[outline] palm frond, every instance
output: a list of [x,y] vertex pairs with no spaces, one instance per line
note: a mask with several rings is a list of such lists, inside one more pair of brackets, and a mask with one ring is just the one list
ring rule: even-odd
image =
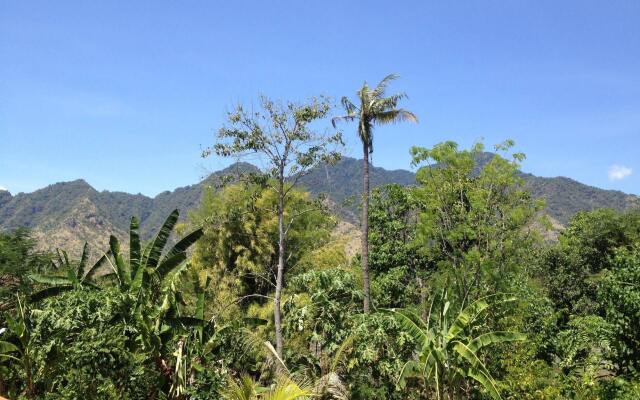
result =
[[379,98],[374,99],[371,105],[371,112],[375,114],[376,113],[393,110],[398,106],[399,101],[408,97],[404,92],[401,92],[387,97]]
[[141,251],[141,246],[140,239],[138,231],[139,227],[139,221],[135,216],[131,218],[130,225],[129,233],[130,239],[130,255],[129,259],[131,279],[133,279],[136,274],[139,267],[140,267]]
[[265,341],[264,346],[268,349],[270,356],[276,363],[276,371],[281,375],[290,376],[290,372],[283,361],[278,354],[276,350],[273,346],[269,341]]
[[408,122],[412,122],[417,123],[418,121],[417,117],[412,112],[402,109],[395,109],[393,110],[385,111],[375,114],[373,120],[376,125],[385,125],[391,123]]
[[223,399],[228,400],[255,400],[257,397],[257,383],[248,375],[243,375],[238,381],[230,377],[228,380],[227,388],[222,394]]
[[376,98],[380,98],[384,96],[387,87],[390,82],[399,78],[400,77],[396,74],[389,74],[379,82],[377,86],[369,93],[371,93],[371,97]]
[[351,122],[355,120],[357,118],[355,114],[345,115],[341,116],[333,117],[331,121],[334,128],[338,127],[337,126],[337,123],[341,121],[346,121]]
[[[86,273],[83,278],[84,281],[89,281],[93,280],[98,272],[102,266],[103,265],[107,263],[109,255],[111,254],[111,253],[110,249],[108,252],[102,255]],[[106,275],[105,273],[103,276]]]
[[176,208],[167,218],[158,232],[151,245],[148,254],[142,262],[142,266],[153,268],[157,266],[162,252],[177,221],[179,216],[179,212]]
[[81,280],[85,273],[86,264],[87,262],[89,253],[88,248],[88,244],[89,243],[85,242],[83,248],[81,256],[81,258],[77,271],[76,279]]
[[278,379],[275,385],[263,398],[266,400],[301,400],[310,398],[314,396],[313,388],[307,383],[300,383],[294,382],[290,377],[283,376]]
[[341,99],[341,103],[348,115],[355,115],[358,110],[358,107],[351,102],[345,95]]

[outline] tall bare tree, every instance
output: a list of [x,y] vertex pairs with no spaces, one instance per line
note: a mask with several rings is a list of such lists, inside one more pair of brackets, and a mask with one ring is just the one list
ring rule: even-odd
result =
[[370,309],[370,284],[368,263],[369,259],[368,239],[369,227],[368,215],[370,190],[369,185],[369,156],[373,151],[373,130],[374,126],[404,121],[417,122],[417,118],[412,112],[398,107],[398,102],[407,96],[403,93],[386,96],[386,90],[389,83],[397,78],[397,75],[392,74],[387,76],[374,88],[370,88],[366,82],[357,93],[357,106],[346,97],[342,98],[341,102],[347,114],[331,119],[335,128],[337,121],[343,120],[350,121],[358,121],[358,135],[363,145],[363,181],[361,229],[362,233],[361,243],[362,249],[361,253],[364,293],[364,311],[368,313]]
[[285,212],[288,198],[299,179],[315,166],[321,163],[334,164],[341,155],[335,148],[342,145],[342,138],[339,132],[319,133],[312,127],[314,123],[327,117],[331,107],[330,101],[324,97],[314,98],[303,104],[290,102],[283,104],[262,96],[260,100],[260,109],[248,111],[240,104],[228,114],[228,124],[218,131],[218,143],[203,152],[203,158],[215,153],[220,156],[235,157],[257,156],[268,164],[264,172],[269,186],[277,194],[278,240],[278,261],[276,275],[274,305],[274,317],[276,348],[278,355],[282,356],[283,345],[282,328],[281,299],[286,268],[286,235],[295,218],[301,215],[288,215],[285,222]]

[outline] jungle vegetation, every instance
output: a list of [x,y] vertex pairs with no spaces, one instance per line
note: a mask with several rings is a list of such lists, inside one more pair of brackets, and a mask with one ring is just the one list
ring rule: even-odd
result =
[[[330,102],[321,97],[301,103],[280,103],[263,97],[261,113],[247,113],[241,106],[233,110],[210,151],[229,156],[261,154],[269,168],[204,190],[198,207],[181,223],[177,209],[169,214],[150,240],[142,240],[137,216],[131,216],[127,237],[107,236],[109,244],[93,260],[87,248],[76,249],[81,256],[75,260],[61,249],[53,254],[39,250],[27,229],[0,233],[0,395],[13,399],[243,399],[636,399],[640,397],[640,210],[619,211],[607,209],[576,213],[554,241],[542,235],[549,225],[544,213],[544,203],[531,197],[518,168],[525,155],[512,152],[513,141],[494,146],[497,155],[479,166],[477,161],[485,150],[481,143],[464,150],[451,140],[429,148],[415,147],[410,150],[417,173],[415,186],[384,185],[365,196],[363,252],[349,258],[330,203],[298,186],[295,180],[318,163],[337,161],[342,132],[315,128],[333,116]],[[347,120],[360,121],[355,133],[362,141],[365,157],[370,151],[372,126],[416,117],[396,105],[403,95],[386,97],[380,86],[360,90],[358,106],[344,99]]]

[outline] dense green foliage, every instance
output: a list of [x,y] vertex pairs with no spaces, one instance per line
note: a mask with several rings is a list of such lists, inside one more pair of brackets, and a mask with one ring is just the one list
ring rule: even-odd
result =
[[[10,234],[4,233],[0,233],[0,312],[15,306],[15,301],[14,294],[19,293],[25,295],[31,293],[32,287],[28,278],[31,273],[45,272],[52,267],[52,263],[51,256],[37,250],[35,241],[26,229],[22,228]],[[0,323],[2,320],[2,315],[0,315]]]
[[[81,248],[50,255],[38,251],[27,230],[0,234],[0,395],[11,398],[76,399],[439,399],[638,399],[640,390],[640,210],[600,209],[576,214],[554,242],[543,239],[543,204],[533,198],[517,168],[522,155],[485,157],[481,145],[466,151],[447,141],[428,149],[412,149],[417,170],[415,186],[386,185],[372,191],[369,218],[372,313],[362,314],[363,286],[359,256],[347,257],[343,239],[332,231],[338,221],[307,192],[296,188],[287,199],[284,218],[291,221],[286,238],[287,275],[282,296],[284,349],[280,358],[274,347],[273,301],[278,249],[277,197],[264,178],[204,190],[199,207],[180,223],[177,212],[170,213],[146,241],[135,217],[130,220],[127,242],[112,237],[95,255]],[[495,149],[506,154],[511,142]]]

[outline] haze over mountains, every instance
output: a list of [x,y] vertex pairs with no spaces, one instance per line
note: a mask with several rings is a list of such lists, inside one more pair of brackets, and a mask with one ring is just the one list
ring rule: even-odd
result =
[[[239,163],[212,174],[201,182],[161,193],[153,198],[138,194],[105,191],[99,192],[82,179],[69,182],[56,183],[31,193],[21,193],[15,196],[6,191],[0,191],[0,230],[11,230],[21,227],[29,228],[45,248],[61,247],[75,253],[85,240],[97,248],[107,247],[109,233],[126,239],[129,220],[132,215],[140,217],[142,238],[148,238],[160,225],[171,210],[179,208],[184,219],[189,210],[197,206],[204,188],[218,183],[222,175],[236,175],[242,172],[258,172],[257,167],[246,163]],[[548,214],[564,225],[577,211],[607,207],[621,210],[638,203],[638,196],[592,187],[564,177],[546,178],[524,173],[522,175],[535,198],[546,198]],[[345,200],[356,199],[361,190],[362,170],[362,160],[344,158],[334,166],[321,166],[313,170],[300,181],[313,194],[325,193],[336,206],[336,212],[346,220],[356,221],[356,204],[345,205]],[[371,187],[392,183],[408,185],[415,183],[415,173],[404,170],[387,170],[377,167],[371,167]],[[483,156],[485,162],[491,155]]]

